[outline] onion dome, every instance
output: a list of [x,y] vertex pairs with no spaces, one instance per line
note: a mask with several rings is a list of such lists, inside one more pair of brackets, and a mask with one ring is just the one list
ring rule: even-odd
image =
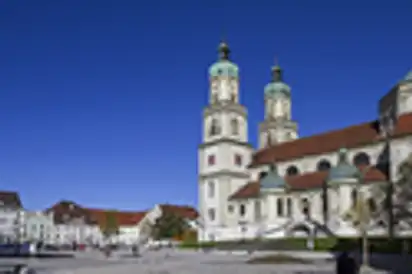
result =
[[283,82],[283,71],[280,66],[276,65],[277,66],[272,67],[272,72],[273,76],[272,81],[265,86],[264,91],[266,97],[276,97],[283,96],[290,97],[291,89],[287,84]]
[[269,171],[260,181],[260,190],[262,191],[274,189],[279,188],[283,188],[286,186],[286,182],[283,177],[280,176],[277,169],[276,165],[272,164]]
[[236,77],[236,79],[239,75],[239,70],[238,66],[229,60],[230,50],[229,46],[226,42],[222,41],[219,46],[219,60],[210,66],[209,71],[210,78],[211,77],[221,77],[219,76],[228,77]]
[[339,156],[338,163],[335,167],[331,168],[328,175],[328,184],[333,183],[331,184],[336,183],[348,180],[358,179],[359,175],[359,169],[355,166],[349,163],[347,149],[343,148],[338,151]]

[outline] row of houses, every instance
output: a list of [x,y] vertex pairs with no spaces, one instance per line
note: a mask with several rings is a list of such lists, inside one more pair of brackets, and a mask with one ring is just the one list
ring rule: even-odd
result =
[[[79,244],[92,245],[100,245],[108,240],[114,243],[129,245],[149,240],[151,232],[151,224],[165,212],[169,212],[184,218],[189,221],[195,221],[198,216],[197,212],[193,207],[164,204],[159,204],[148,210],[142,211],[126,211],[91,208],[77,203],[73,201],[63,200],[42,211],[32,211],[24,209],[18,193],[4,191],[0,193],[0,236],[2,241],[40,241],[47,244],[54,245],[69,245],[74,243]],[[109,222],[113,222],[116,227],[116,232],[108,236],[105,232]]]

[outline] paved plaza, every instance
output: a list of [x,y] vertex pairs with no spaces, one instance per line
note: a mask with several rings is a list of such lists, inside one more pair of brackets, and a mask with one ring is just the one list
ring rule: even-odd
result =
[[105,274],[113,273],[118,274],[140,273],[145,274],[175,274],[173,273],[186,274],[190,273],[203,274],[233,273],[240,274],[244,273],[269,274],[282,273],[286,274],[323,273],[334,273],[334,263],[321,260],[314,260],[312,264],[301,265],[297,264],[291,265],[252,265],[244,263],[250,258],[246,255],[222,254],[206,254],[188,251],[158,251],[154,252],[146,252],[139,258],[134,258],[129,254],[119,254],[108,259],[104,258],[98,253],[83,254],[76,258],[58,259],[7,259],[7,263],[26,263],[40,274]]

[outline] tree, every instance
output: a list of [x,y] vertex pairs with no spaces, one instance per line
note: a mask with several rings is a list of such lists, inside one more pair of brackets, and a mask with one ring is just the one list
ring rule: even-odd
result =
[[394,185],[393,210],[394,223],[400,229],[404,228],[408,229],[412,227],[412,153],[399,165],[399,179]]
[[160,217],[156,219],[156,220],[152,227],[152,231],[151,235],[155,240],[166,239],[170,239],[179,236],[183,235],[186,230],[188,229],[188,225],[184,219],[180,216],[168,211],[164,211]]
[[116,217],[114,212],[106,212],[105,217],[105,221],[103,227],[101,228],[102,230],[103,235],[107,238],[108,238],[114,235],[118,234],[119,228],[118,230],[118,225]]
[[393,237],[394,230],[408,229],[412,227],[412,153],[398,166],[398,179],[392,184],[384,184],[373,189],[373,196],[379,197],[379,193],[383,194],[383,199],[377,199],[377,213],[373,218],[374,220],[383,223],[389,230],[389,236]]

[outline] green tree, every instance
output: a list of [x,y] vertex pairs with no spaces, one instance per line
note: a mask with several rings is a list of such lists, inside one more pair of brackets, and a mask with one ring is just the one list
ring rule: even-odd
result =
[[160,217],[156,219],[156,220],[152,227],[152,231],[151,235],[153,239],[157,240],[164,239],[170,239],[174,237],[183,235],[186,230],[188,229],[188,225],[184,218],[178,215],[168,211],[164,211]]
[[377,207],[378,210],[373,219],[380,221],[388,228],[390,236],[395,230],[406,229],[412,227],[412,153],[398,166],[398,178],[392,185],[386,184],[375,187],[375,193],[372,194],[376,197],[380,197],[379,193],[383,194],[383,199],[377,199],[378,202]]
[[399,176],[397,181],[394,185],[393,206],[393,212],[394,222],[398,229],[408,229],[412,227],[412,153],[399,165]]
[[105,220],[104,225],[102,228],[102,232],[105,237],[107,238],[118,233],[119,230],[117,220],[114,212],[106,212]]

